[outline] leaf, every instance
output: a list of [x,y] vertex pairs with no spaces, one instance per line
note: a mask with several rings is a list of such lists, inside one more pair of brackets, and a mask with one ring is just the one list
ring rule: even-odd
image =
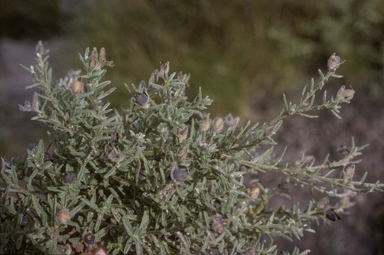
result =
[[80,200],[90,207],[95,210],[98,210],[98,206],[96,204],[92,203],[88,200],[86,198],[80,197]]
[[130,221],[128,217],[126,216],[128,215],[124,215],[122,220],[123,222],[124,227],[126,230],[127,234],[131,237],[133,237],[134,233],[132,226],[130,223]]

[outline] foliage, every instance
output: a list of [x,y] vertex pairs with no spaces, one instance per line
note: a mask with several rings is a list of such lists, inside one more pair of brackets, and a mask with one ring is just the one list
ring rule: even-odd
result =
[[[82,76],[79,71],[70,71],[64,79],[52,81],[52,71],[48,66],[48,52],[40,41],[37,48],[37,65],[25,69],[33,75],[36,82],[26,88],[37,88],[32,101],[20,106],[20,110],[36,112],[34,119],[47,124],[50,141],[47,149],[41,139],[37,145],[32,145],[24,159],[13,162],[2,159],[1,178],[1,199],[0,252],[16,254],[75,254],[100,248],[107,249],[110,254],[277,254],[278,248],[273,243],[274,237],[280,236],[288,240],[300,239],[306,231],[313,232],[311,225],[321,219],[335,221],[340,220],[339,214],[352,205],[348,198],[358,193],[381,191],[382,184],[364,183],[365,177],[359,181],[353,180],[355,165],[360,161],[355,158],[365,146],[359,147],[343,148],[344,157],[338,161],[330,162],[327,157],[318,165],[303,154],[301,158],[289,163],[282,163],[283,155],[273,155],[273,136],[281,126],[283,118],[296,114],[312,118],[312,110],[331,110],[337,117],[342,103],[349,103],[355,92],[342,86],[336,96],[328,100],[325,90],[322,102],[317,104],[315,98],[330,77],[341,78],[335,72],[343,62],[334,54],[330,57],[326,75],[319,70],[320,77],[317,83],[313,81],[304,87],[299,104],[288,103],[284,95],[285,108],[267,123],[237,127],[239,120],[228,115],[225,119],[218,117],[211,121],[205,110],[212,100],[202,96],[201,90],[191,103],[185,96],[189,75],[169,72],[169,62],[163,62],[160,68],[151,74],[148,83],[143,81],[137,86],[125,86],[132,96],[122,114],[103,101],[115,88],[106,89],[110,82],[101,80],[107,71],[103,67],[113,66],[113,61],[107,61],[104,48],[79,55],[85,71]],[[297,185],[325,195],[320,201],[309,199],[304,210],[289,193],[289,185]],[[277,185],[259,182],[250,187],[244,186],[244,175],[250,173],[259,176],[267,172],[282,177]],[[269,209],[270,200],[278,195],[296,203],[288,208],[284,204],[276,210]],[[329,205],[329,197],[341,198],[339,204]],[[340,172],[340,178],[329,177],[332,172]],[[270,147],[262,152],[257,151],[262,144]],[[299,254],[296,248],[291,254]]]

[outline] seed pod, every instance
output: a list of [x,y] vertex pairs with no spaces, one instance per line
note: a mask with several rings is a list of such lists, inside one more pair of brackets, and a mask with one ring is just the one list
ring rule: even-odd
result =
[[178,169],[173,172],[173,177],[176,181],[183,182],[187,180],[189,173],[187,171],[179,169]]
[[326,218],[327,218],[332,221],[337,221],[341,220],[341,218],[335,211],[334,213],[334,208],[331,208],[327,210],[326,213]]
[[229,221],[225,220],[215,220],[212,225],[212,227],[211,227],[214,232],[216,232],[220,233],[226,229],[229,225]]
[[56,217],[58,222],[60,222],[62,224],[66,224],[70,219],[70,215],[68,210],[62,206],[61,210],[57,213],[57,217]]
[[83,237],[84,242],[90,245],[94,245],[96,243],[96,239],[95,235],[91,232],[88,232],[84,234]]
[[209,129],[210,128],[210,124],[211,120],[210,121],[209,115],[205,117],[202,121],[202,130],[205,131]]
[[251,189],[250,187],[249,194],[251,199],[256,199],[258,196],[260,192],[260,189],[257,187],[252,187]]
[[220,132],[223,127],[224,123],[223,119],[220,117],[216,117],[213,121],[213,132],[216,133]]
[[76,178],[77,178],[76,174],[72,172],[66,172],[64,175],[64,182],[68,184],[74,184],[76,182]]
[[84,86],[82,82],[78,80],[76,81],[72,84],[72,91],[74,94],[79,95],[83,93]]

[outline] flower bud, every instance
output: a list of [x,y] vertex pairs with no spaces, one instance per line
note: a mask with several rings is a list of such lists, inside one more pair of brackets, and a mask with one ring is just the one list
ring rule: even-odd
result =
[[72,172],[66,172],[64,175],[64,182],[68,184],[74,184],[76,182],[76,178],[77,178],[76,174]]
[[331,208],[327,210],[326,213],[326,218],[327,218],[332,221],[337,221],[341,220],[341,218],[335,211],[334,213],[334,208]]
[[220,117],[216,117],[213,121],[213,132],[215,133],[220,132],[223,127],[224,123],[223,119]]
[[212,225],[212,227],[211,227],[214,232],[216,232],[220,233],[226,229],[229,225],[229,221],[225,220],[215,220]]
[[72,84],[72,91],[74,94],[79,95],[83,93],[84,86],[82,82],[78,80],[76,81]]
[[57,213],[57,217],[56,217],[58,222],[60,222],[62,224],[66,224],[70,219],[70,215],[68,210],[62,206],[62,209]]
[[187,180],[189,173],[187,171],[178,169],[173,172],[173,177],[176,181],[183,182]]
[[84,234],[83,237],[84,242],[90,245],[94,245],[96,243],[96,239],[95,235],[91,232],[88,232]]

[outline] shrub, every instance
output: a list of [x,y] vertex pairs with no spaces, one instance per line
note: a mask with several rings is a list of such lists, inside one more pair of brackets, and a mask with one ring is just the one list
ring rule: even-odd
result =
[[[289,240],[302,238],[304,231],[313,232],[311,225],[321,219],[326,222],[341,220],[340,215],[352,204],[348,197],[381,189],[381,184],[364,183],[366,175],[359,181],[353,180],[355,165],[360,161],[355,158],[365,146],[356,147],[352,138],[352,146],[339,149],[344,155],[341,160],[330,162],[327,156],[320,165],[305,155],[291,162],[282,162],[283,155],[273,155],[273,136],[281,126],[283,118],[296,114],[311,118],[316,117],[308,112],[315,110],[331,110],[337,117],[342,103],[349,103],[355,92],[342,86],[336,96],[327,99],[325,90],[321,104],[315,103],[315,96],[331,77],[342,77],[335,72],[343,62],[334,54],[330,57],[326,75],[319,70],[320,79],[305,86],[299,104],[288,103],[284,95],[285,108],[268,122],[251,126],[250,122],[238,129],[239,119],[228,115],[225,119],[218,117],[212,120],[203,110],[213,101],[207,97],[203,98],[201,91],[191,103],[184,95],[190,75],[169,72],[169,62],[162,62],[160,68],[151,74],[148,83],[126,86],[132,96],[123,112],[111,109],[103,99],[113,92],[115,88],[105,89],[111,82],[101,81],[106,72],[104,67],[113,66],[113,61],[107,61],[103,47],[99,53],[96,48],[79,56],[86,73],[80,76],[80,71],[70,71],[66,77],[56,82],[52,82],[52,73],[48,66],[48,52],[40,41],[37,48],[37,66],[26,68],[34,77],[35,83],[26,88],[37,88],[32,101],[20,106],[20,110],[36,112],[33,118],[47,125],[50,140],[47,148],[42,140],[31,146],[23,160],[9,161],[2,158],[1,179],[2,184],[0,252],[16,254],[78,254],[82,253],[141,254],[277,254],[278,248],[273,243],[274,237],[279,236]],[[325,195],[318,201],[309,198],[303,210],[288,190],[292,185],[309,188],[311,192]],[[276,185],[259,182],[255,178],[250,186],[244,185],[244,175],[251,174],[258,177],[268,172],[281,178]],[[276,196],[287,198],[295,204],[287,209],[284,204],[275,210],[270,210],[269,203]],[[341,198],[337,204],[329,205],[329,197]],[[340,172],[340,178],[331,176],[331,172]],[[261,144],[270,148],[260,152]],[[296,247],[292,254],[299,254]]]

